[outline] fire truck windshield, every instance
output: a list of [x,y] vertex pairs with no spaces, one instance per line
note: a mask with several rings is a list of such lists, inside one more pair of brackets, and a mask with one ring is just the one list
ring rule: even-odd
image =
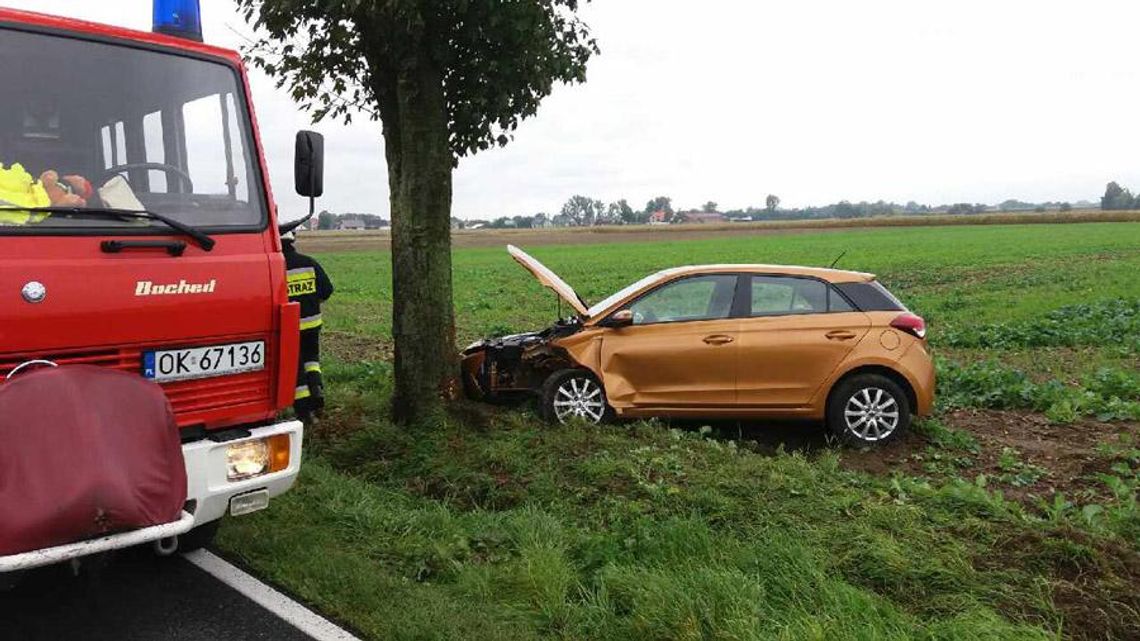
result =
[[[238,72],[225,63],[144,48],[5,28],[0,30],[0,233],[91,233],[103,228],[148,230],[170,229],[156,219],[52,214],[51,207],[82,207],[149,211],[205,231],[262,229],[266,221],[265,198],[251,136],[250,121]],[[13,207],[29,207],[23,213]]]

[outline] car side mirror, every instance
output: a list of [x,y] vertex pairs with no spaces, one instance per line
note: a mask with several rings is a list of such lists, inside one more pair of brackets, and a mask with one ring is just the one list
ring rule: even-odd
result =
[[632,310],[624,309],[616,312],[609,317],[605,323],[607,327],[616,328],[626,327],[632,325],[634,320],[634,316]]
[[324,139],[321,134],[311,131],[299,131],[296,136],[295,151],[295,188],[298,195],[313,199],[322,195],[323,191]]

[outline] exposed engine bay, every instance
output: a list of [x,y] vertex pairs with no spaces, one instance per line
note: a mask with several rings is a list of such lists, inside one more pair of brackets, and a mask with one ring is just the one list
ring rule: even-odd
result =
[[537,392],[550,374],[558,370],[577,366],[573,358],[562,348],[552,343],[558,339],[573,335],[582,329],[581,319],[575,316],[561,319],[545,330],[486,339],[475,342],[463,350],[463,381],[469,396],[490,401],[516,399]]

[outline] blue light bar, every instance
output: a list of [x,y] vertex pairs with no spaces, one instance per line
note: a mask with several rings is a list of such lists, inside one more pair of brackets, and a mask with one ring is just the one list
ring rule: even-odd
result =
[[154,0],[153,9],[153,32],[193,40],[203,42],[200,14],[199,0]]

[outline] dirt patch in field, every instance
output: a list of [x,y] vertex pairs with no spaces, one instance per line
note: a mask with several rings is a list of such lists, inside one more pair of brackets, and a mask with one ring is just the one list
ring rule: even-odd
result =
[[[452,247],[457,248],[486,247],[501,247],[507,244],[527,246],[626,243],[678,240],[695,240],[737,237],[744,235],[769,235],[832,231],[840,229],[812,228],[772,228],[747,224],[740,224],[727,228],[719,226],[685,225],[663,227],[643,226],[624,230],[620,232],[608,231],[604,228],[513,230],[464,230],[452,232]],[[389,231],[351,233],[325,232],[307,233],[298,244],[302,251],[315,254],[343,252],[390,251],[390,238]]]
[[1046,532],[1023,530],[995,544],[987,553],[976,558],[975,563],[979,569],[1002,572],[1011,567],[1026,567],[1049,573],[1054,604],[1064,617],[1064,638],[1085,641],[1140,639],[1140,592],[1135,587],[1140,584],[1140,554],[1117,541],[1096,539],[1076,529]]
[[[549,245],[621,243],[724,238],[745,235],[765,235],[836,231],[865,228],[970,225],[1105,222],[1140,222],[1140,212],[1079,211],[1062,213],[998,213],[968,216],[935,215],[919,216],[891,216],[851,219],[833,219],[673,225],[604,226],[580,228],[456,230],[452,232],[452,247],[495,247],[510,243],[530,246]],[[368,231],[318,231],[302,232],[298,241],[299,248],[307,253],[386,251],[390,249],[390,230]]]
[[982,473],[1010,499],[1028,501],[1052,496],[1057,491],[1089,502],[1107,497],[1108,488],[1094,478],[1096,474],[1109,471],[1113,459],[1101,452],[1101,446],[1119,443],[1122,435],[1128,435],[1134,440],[1140,437],[1140,422],[1106,422],[1084,419],[1071,424],[1054,424],[1038,413],[989,410],[961,410],[944,415],[942,422],[949,428],[963,431],[976,441],[977,448],[933,447],[930,437],[913,432],[883,448],[844,452],[842,459],[846,468],[882,475],[898,472],[911,475],[943,477],[957,475],[970,479]]
[[390,361],[393,357],[393,347],[391,343],[374,336],[366,336],[352,333],[324,330],[321,335],[322,351],[344,362],[377,361]]

